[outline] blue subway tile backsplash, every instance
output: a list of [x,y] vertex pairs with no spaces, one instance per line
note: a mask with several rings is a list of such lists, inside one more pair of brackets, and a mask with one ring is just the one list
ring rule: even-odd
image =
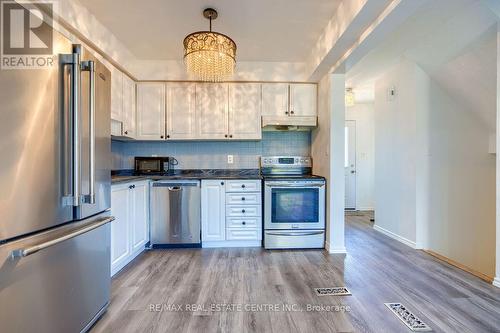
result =
[[[176,169],[235,169],[258,168],[259,157],[266,155],[310,155],[310,149],[311,139],[310,132],[263,132],[262,141],[196,141],[174,142],[144,141],[112,141],[112,147],[113,169],[133,169],[134,156],[149,156],[153,155],[164,156],[173,156],[180,162]],[[227,164],[227,155],[234,155],[234,164]]]

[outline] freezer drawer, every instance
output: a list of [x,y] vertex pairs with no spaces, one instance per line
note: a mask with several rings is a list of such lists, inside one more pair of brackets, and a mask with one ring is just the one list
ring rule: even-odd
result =
[[[2,332],[24,332],[53,333],[80,332],[86,329],[104,310],[109,302],[110,292],[110,228],[109,219],[106,214],[76,223],[0,246],[0,320]],[[49,244],[51,240],[55,244],[37,251],[36,245]],[[80,232],[84,232],[72,238],[65,238]],[[13,257],[12,252],[16,250],[19,257]]]

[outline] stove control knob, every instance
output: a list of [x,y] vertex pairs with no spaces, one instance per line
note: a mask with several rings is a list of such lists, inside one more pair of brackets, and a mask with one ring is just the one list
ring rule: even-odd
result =
[[300,163],[305,163],[305,161],[306,160],[302,159],[301,158]]

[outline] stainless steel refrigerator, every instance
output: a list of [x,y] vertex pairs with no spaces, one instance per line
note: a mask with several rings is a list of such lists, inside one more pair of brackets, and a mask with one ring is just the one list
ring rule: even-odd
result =
[[73,44],[54,30],[55,65],[50,69],[0,70],[0,327],[1,332],[85,332],[106,308],[110,297],[110,223],[112,219],[109,212],[110,202],[110,72],[84,48]]

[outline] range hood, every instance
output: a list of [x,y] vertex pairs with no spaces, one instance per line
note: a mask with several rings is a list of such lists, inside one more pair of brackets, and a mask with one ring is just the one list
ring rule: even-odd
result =
[[286,116],[283,117],[279,116],[262,116],[262,127],[264,131],[309,131],[317,127],[317,116],[292,116],[294,117]]

